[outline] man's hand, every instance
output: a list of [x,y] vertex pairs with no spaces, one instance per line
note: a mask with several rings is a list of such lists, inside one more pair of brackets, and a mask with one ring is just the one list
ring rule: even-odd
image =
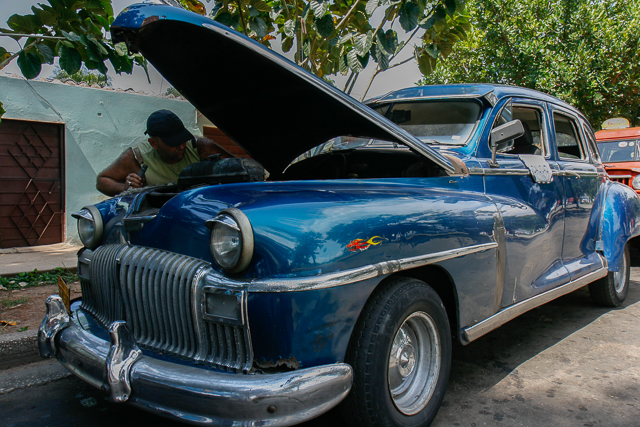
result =
[[96,187],[100,192],[109,196],[114,196],[131,188],[139,188],[145,185],[146,180],[137,175],[141,168],[135,157],[131,148],[129,148],[112,164],[98,175]]
[[126,181],[127,189],[130,188],[139,188],[144,186],[146,182],[146,179],[141,177],[135,173],[129,173],[126,177]]

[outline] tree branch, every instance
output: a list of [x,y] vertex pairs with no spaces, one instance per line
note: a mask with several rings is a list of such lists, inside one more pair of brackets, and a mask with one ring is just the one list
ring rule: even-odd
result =
[[33,34],[11,33],[0,33],[0,36],[13,37],[19,37],[36,38],[40,39],[59,40],[63,40],[67,39],[65,37],[57,36],[50,36]]

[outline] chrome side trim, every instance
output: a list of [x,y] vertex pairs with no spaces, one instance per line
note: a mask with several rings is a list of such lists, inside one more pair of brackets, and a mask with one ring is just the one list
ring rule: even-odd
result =
[[610,175],[609,173],[608,177],[613,180],[614,179],[631,179],[632,177],[632,175]]
[[463,340],[467,343],[475,340],[526,312],[562,296],[572,292],[596,280],[606,276],[608,273],[608,267],[603,257],[604,267],[599,269],[576,280],[523,301],[505,308],[494,315],[475,325],[462,329]]
[[[358,268],[318,276],[287,279],[287,278],[252,280],[248,288],[248,292],[288,292],[324,289],[348,284],[400,271],[407,270],[475,253],[497,248],[499,243],[492,242],[425,255],[383,262]],[[222,279],[228,284],[228,279]]]
[[[522,176],[526,176],[530,175],[529,170],[525,168],[521,169],[517,169],[495,168],[496,169],[489,168],[485,168],[473,167],[469,169],[469,175],[501,175]],[[556,174],[554,170],[554,175]]]
[[[491,175],[499,175],[522,176],[530,175],[529,169],[490,168],[472,167],[467,170],[469,170],[469,175],[482,175],[486,176]],[[551,170],[554,176],[568,176],[572,177],[581,176],[604,176],[603,174],[593,171],[581,171]]]

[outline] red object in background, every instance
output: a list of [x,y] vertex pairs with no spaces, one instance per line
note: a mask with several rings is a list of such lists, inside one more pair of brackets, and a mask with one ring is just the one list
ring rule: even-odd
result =
[[596,132],[595,135],[604,166],[611,180],[619,182],[634,188],[635,192],[640,194],[640,181],[635,185],[639,188],[634,187],[633,182],[634,178],[640,174],[640,148],[637,146],[640,141],[640,127],[633,127],[631,128],[603,130]]

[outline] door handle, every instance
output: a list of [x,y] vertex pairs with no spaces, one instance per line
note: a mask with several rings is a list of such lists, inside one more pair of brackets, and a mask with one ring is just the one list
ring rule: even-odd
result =
[[563,175],[569,177],[574,177],[578,179],[580,179],[580,174],[576,172],[572,171],[563,171]]

